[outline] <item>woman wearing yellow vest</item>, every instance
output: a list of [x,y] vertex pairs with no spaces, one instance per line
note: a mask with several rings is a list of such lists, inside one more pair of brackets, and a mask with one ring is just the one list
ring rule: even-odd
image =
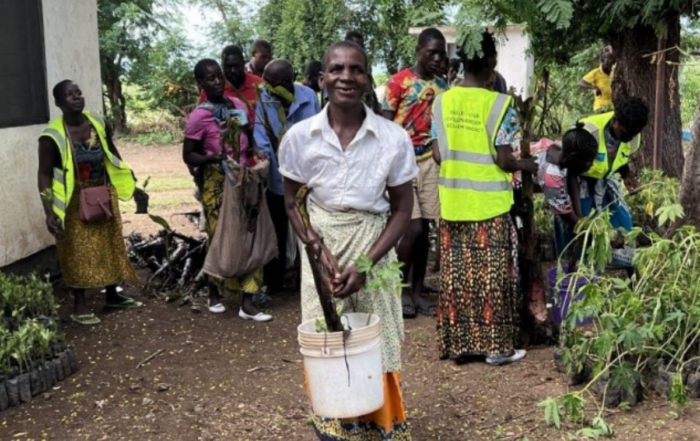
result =
[[[101,321],[88,308],[85,297],[85,289],[106,287],[106,308],[140,308],[141,303],[119,294],[116,285],[127,280],[137,280],[137,276],[127,258],[122,229],[118,199],[127,200],[133,196],[135,181],[132,171],[122,160],[113,142],[111,134],[101,116],[84,110],[85,102],[79,87],[74,81],[64,80],[56,85],[53,90],[56,106],[60,108],[63,115],[51,121],[39,137],[39,162],[38,177],[39,189],[44,205],[47,226],[50,233],[56,237],[57,253],[65,285],[73,290],[75,301],[71,320],[84,325],[95,325]],[[104,185],[108,186],[111,197],[111,217],[97,222],[83,222],[80,213],[80,194],[83,189]]]
[[[621,228],[628,231],[632,229],[632,220],[630,211],[625,202],[620,182],[614,175],[619,173],[629,193],[634,195],[639,185],[629,165],[630,159],[638,150],[641,144],[641,132],[647,126],[649,109],[644,101],[634,96],[616,102],[615,111],[591,116],[580,121],[598,142],[598,153],[592,166],[579,181],[578,194],[572,194],[573,205],[579,216],[588,216],[592,210],[609,210],[611,223],[617,229]],[[561,229],[554,225],[558,236],[564,234]],[[572,238],[569,234],[567,242]],[[559,253],[563,250],[558,246]]]
[[438,96],[433,107],[433,158],[441,164],[439,190],[441,210],[440,233],[442,291],[438,307],[439,350],[442,359],[450,358],[460,363],[476,357],[485,357],[488,364],[498,365],[518,361],[525,356],[525,350],[516,350],[519,327],[518,312],[521,298],[518,285],[517,236],[510,214],[513,198],[511,173],[520,170],[534,173],[537,169],[534,159],[515,159],[511,147],[519,141],[519,124],[509,96],[487,90],[486,85],[493,76],[497,58],[495,43],[491,34],[484,32],[481,45],[483,56],[469,57],[460,49],[460,57],[464,66],[464,77],[461,84]]

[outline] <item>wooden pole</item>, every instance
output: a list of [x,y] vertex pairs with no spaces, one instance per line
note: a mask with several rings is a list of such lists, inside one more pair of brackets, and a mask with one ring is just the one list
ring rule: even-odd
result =
[[665,80],[666,66],[665,57],[666,41],[665,37],[660,37],[658,41],[656,63],[656,92],[655,99],[654,122],[653,157],[652,164],[652,168],[656,170],[660,168],[661,164],[661,145],[663,141],[663,115],[665,88]]

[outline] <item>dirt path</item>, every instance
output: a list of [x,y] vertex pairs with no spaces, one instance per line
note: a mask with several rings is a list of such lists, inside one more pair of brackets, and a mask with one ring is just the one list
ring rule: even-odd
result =
[[[66,322],[65,330],[79,357],[80,371],[46,395],[31,403],[0,413],[0,440],[144,440],[266,440],[305,441],[314,439],[306,420],[309,409],[304,392],[301,360],[296,341],[296,327],[300,320],[299,293],[287,293],[276,297],[271,308],[276,320],[268,324],[255,324],[238,319],[235,313],[237,299],[228,299],[229,311],[221,317],[192,312],[187,308],[143,296],[138,285],[131,285],[126,292],[146,302],[145,309],[100,315],[104,323],[90,330]],[[574,427],[561,432],[544,426],[538,401],[567,391],[564,380],[554,369],[551,348],[533,349],[522,363],[494,369],[481,363],[460,366],[437,360],[434,319],[423,317],[408,322],[404,350],[403,388],[414,440],[533,440],[567,440]],[[606,418],[617,431],[619,440],[700,440],[700,406],[693,402],[676,418],[675,410],[658,397],[652,397],[633,411],[620,411]],[[151,174],[153,182],[175,176],[187,178],[176,147],[125,147],[121,150],[140,175]],[[126,229],[155,231],[150,222],[128,214]],[[176,211],[198,207],[185,187]],[[102,307],[100,296],[93,292],[91,304],[97,311]],[[152,361],[137,369],[140,360],[162,350]],[[67,315],[71,303],[62,295],[62,315]],[[166,185],[163,192],[179,191]],[[170,212],[157,213],[169,217]]]

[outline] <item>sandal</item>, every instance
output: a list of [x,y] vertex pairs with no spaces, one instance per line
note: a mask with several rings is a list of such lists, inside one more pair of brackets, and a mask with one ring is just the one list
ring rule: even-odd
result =
[[143,307],[143,303],[128,297],[124,297],[123,300],[116,303],[105,303],[105,309],[131,309]]
[[417,317],[416,308],[410,296],[404,294],[401,298],[403,318],[408,319],[413,319]]
[[437,317],[437,306],[435,303],[431,302],[424,298],[420,298],[416,306],[416,310],[417,314],[419,314],[430,317]]
[[486,363],[493,366],[499,366],[516,362],[522,360],[527,354],[526,350],[515,350],[509,355],[498,355],[490,356],[486,358]]
[[89,313],[87,314],[82,314],[78,315],[72,314],[70,315],[70,319],[74,322],[81,325],[86,326],[91,326],[99,324],[102,321],[97,317],[96,317],[94,313]]

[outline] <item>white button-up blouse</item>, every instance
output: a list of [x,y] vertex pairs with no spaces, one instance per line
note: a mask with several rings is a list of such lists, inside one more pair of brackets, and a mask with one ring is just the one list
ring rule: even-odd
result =
[[353,140],[344,152],[336,134],[329,125],[327,107],[317,115],[294,125],[285,135],[280,145],[279,152],[280,173],[286,178],[306,185],[312,189],[309,199],[329,211],[340,211],[355,210],[382,213],[389,212],[390,205],[385,192],[387,187],[396,187],[412,180],[419,174],[411,141],[406,131],[400,126],[377,115],[367,107],[365,120]]

